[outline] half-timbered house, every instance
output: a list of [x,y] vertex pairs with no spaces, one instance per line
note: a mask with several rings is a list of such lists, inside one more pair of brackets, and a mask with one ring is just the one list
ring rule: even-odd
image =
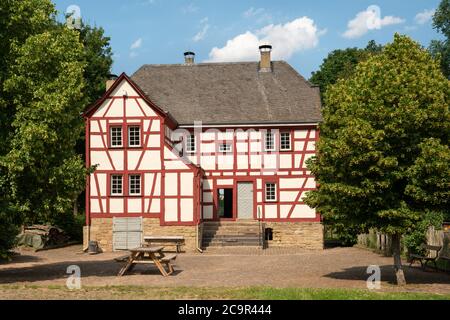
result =
[[316,188],[315,179],[304,163],[315,154],[315,145],[319,137],[318,125],[321,120],[320,90],[313,86],[284,61],[270,61],[271,46],[260,46],[261,58],[260,62],[226,63],[195,63],[193,52],[185,52],[185,63],[172,65],[143,65],[131,78],[124,74],[108,82],[106,94],[85,111],[86,131],[86,161],[88,167],[97,166],[87,181],[85,241],[96,240],[104,251],[125,249],[138,246],[146,235],[167,236],[171,235],[184,236],[187,251],[214,245],[260,245],[263,239],[268,246],[297,246],[314,249],[323,248],[323,231],[320,214],[303,203],[305,193]]

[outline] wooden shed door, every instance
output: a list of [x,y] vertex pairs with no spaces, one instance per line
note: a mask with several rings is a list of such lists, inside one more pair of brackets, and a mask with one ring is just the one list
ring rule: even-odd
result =
[[134,218],[123,218],[113,217],[113,250],[127,250],[135,248],[140,247],[142,242],[142,217]]

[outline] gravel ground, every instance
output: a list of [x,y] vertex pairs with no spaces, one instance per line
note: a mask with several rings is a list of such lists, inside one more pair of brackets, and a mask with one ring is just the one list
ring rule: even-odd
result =
[[343,288],[366,289],[367,269],[368,265],[377,265],[381,267],[382,283],[381,291],[397,291],[450,293],[450,274],[431,270],[423,271],[416,265],[411,268],[405,265],[405,275],[409,284],[402,288],[396,288],[391,258],[384,257],[367,250],[358,248],[337,248],[320,251],[307,251],[299,249],[270,249],[262,251],[257,249],[245,248],[218,249],[207,251],[203,254],[180,254],[176,261],[174,275],[166,278],[162,277],[154,266],[144,265],[137,265],[132,272],[123,277],[116,276],[123,264],[113,260],[125,253],[105,253],[97,255],[89,255],[81,252],[81,246],[73,246],[64,248],[38,252],[21,249],[11,262],[0,264],[0,298],[5,297],[2,293],[2,285],[36,285],[40,286],[65,285],[68,275],[66,271],[68,266],[77,265],[81,268],[82,286],[128,286],[177,287],[240,287],[255,286],[317,288]]

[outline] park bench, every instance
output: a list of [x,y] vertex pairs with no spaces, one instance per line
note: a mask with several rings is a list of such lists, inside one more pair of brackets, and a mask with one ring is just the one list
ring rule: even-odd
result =
[[179,253],[181,252],[181,247],[184,243],[184,237],[182,236],[144,236],[144,240],[146,243],[146,245],[152,246],[150,245],[158,244],[166,246],[171,245],[175,245],[176,247],[176,252]]
[[425,268],[428,263],[429,262],[433,262],[437,270],[437,264],[436,262],[439,257],[439,254],[443,246],[423,245],[421,246],[426,250],[426,254],[425,255],[413,254],[410,255],[410,266],[416,261],[420,262],[423,269]]

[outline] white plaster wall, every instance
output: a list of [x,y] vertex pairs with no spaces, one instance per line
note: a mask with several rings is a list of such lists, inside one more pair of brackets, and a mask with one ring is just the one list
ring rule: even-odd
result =
[[181,173],[180,181],[181,183],[181,195],[186,196],[193,196],[194,174],[190,172],[188,173]]
[[172,222],[178,221],[178,207],[177,200],[175,199],[165,199],[165,221]]
[[178,180],[177,178],[178,174],[176,173],[166,173],[165,176],[165,194],[169,196],[173,196],[178,195]]
[[190,222],[194,220],[194,218],[193,199],[181,199],[181,221],[184,222]]
[[140,198],[135,198],[137,199],[131,198],[129,199],[128,200],[128,212],[131,213],[141,213],[143,212],[142,207],[142,202]]
[[110,212],[113,213],[123,213],[124,211],[124,202],[123,198],[110,198]]

